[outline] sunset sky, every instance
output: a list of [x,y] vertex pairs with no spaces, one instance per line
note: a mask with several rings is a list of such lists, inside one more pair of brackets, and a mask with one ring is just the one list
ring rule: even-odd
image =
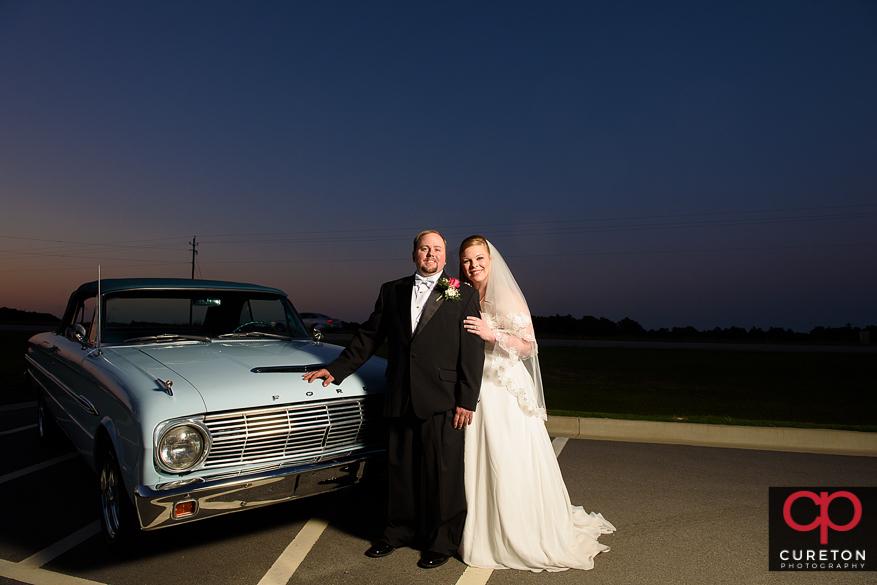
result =
[[197,236],[196,277],[253,282],[284,289],[297,308],[355,321],[366,319],[382,282],[412,273],[411,240],[421,229],[440,229],[453,250],[464,237],[478,232],[496,244],[513,269],[534,314],[632,318],[646,327],[782,327],[807,332],[815,326],[877,325],[877,4],[873,0],[534,2],[41,2],[0,0],[0,306],[60,314],[72,289],[102,273],[103,277],[191,277],[191,240]]

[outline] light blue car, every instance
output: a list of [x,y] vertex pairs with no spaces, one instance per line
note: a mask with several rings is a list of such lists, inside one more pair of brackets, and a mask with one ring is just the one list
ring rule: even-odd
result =
[[385,473],[386,431],[382,416],[386,361],[376,357],[338,386],[303,382],[302,375],[332,361],[343,349],[310,337],[286,295],[280,290],[242,283],[176,279],[117,279],[85,283],[72,294],[59,330],[31,337],[27,354],[28,376],[38,394],[40,440],[49,441],[59,426],[99,476],[103,534],[112,549],[129,550],[140,532],[344,488]]

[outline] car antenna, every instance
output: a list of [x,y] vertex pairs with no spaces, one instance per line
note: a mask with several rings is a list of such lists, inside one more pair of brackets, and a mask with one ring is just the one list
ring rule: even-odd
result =
[[98,356],[102,355],[101,348],[101,276],[100,263],[98,266],[97,293],[97,301],[96,308],[97,314],[96,325],[97,329],[96,334],[96,344],[97,350],[95,355]]

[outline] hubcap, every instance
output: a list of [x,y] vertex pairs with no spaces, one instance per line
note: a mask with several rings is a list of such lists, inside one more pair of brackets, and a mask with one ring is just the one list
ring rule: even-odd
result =
[[108,535],[112,540],[117,537],[119,530],[118,489],[117,477],[115,473],[113,457],[109,454],[105,459],[103,465],[100,479],[101,497],[101,504],[104,523]]

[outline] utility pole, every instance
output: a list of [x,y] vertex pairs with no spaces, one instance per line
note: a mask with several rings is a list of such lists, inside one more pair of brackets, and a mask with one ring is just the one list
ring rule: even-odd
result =
[[195,258],[198,253],[195,249],[198,244],[196,242],[196,236],[193,236],[193,240],[189,243],[192,247],[192,265],[191,278],[194,279],[195,273]]
[[[194,279],[195,271],[195,258],[198,253],[196,250],[197,243],[196,242],[196,236],[193,236],[193,240],[189,243],[192,247],[192,269],[191,278]],[[190,327],[193,322],[193,301],[190,300]]]

